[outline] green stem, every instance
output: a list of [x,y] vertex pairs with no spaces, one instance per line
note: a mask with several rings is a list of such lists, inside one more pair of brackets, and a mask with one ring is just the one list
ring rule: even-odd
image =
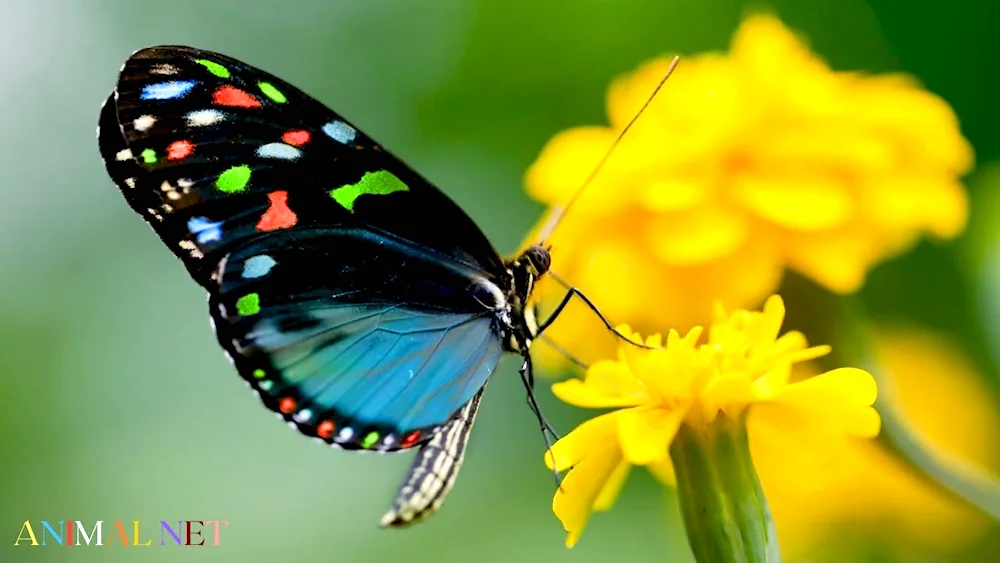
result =
[[704,563],[751,563],[780,561],[777,538],[770,510],[752,462],[744,419],[734,420],[721,413],[710,426],[698,429],[682,424],[670,448],[677,478],[677,489],[688,540],[697,561]]
[[982,469],[970,463],[935,449],[909,428],[896,406],[893,385],[878,361],[877,356],[872,348],[873,338],[861,305],[853,297],[841,297],[840,302],[840,317],[844,322],[837,336],[840,343],[839,355],[852,360],[851,364],[864,368],[871,373],[876,380],[879,392],[876,407],[882,418],[882,430],[878,439],[882,445],[933,486],[940,488],[1000,522],[1000,481]]

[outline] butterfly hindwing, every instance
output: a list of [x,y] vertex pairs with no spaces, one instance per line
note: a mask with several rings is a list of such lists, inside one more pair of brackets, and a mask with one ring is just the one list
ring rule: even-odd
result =
[[210,294],[211,313],[220,343],[265,403],[305,433],[347,448],[393,450],[425,442],[481,389],[503,355],[502,332],[494,313],[469,289],[485,281],[495,287],[507,273],[502,260],[472,220],[436,188],[340,116],[282,80],[223,55],[184,47],[155,47],[136,52],[123,66],[117,88],[101,110],[98,141],[109,172],[134,210],[141,214]]
[[[425,441],[482,388],[504,354],[495,318],[465,290],[470,279],[376,236],[325,229],[298,229],[290,237],[275,237],[230,254],[221,269],[219,290],[213,296],[211,307],[218,338],[240,371],[270,408],[289,417],[303,432],[349,448],[397,449]],[[325,278],[316,276],[317,269],[328,274]],[[434,303],[449,303],[448,310]]]

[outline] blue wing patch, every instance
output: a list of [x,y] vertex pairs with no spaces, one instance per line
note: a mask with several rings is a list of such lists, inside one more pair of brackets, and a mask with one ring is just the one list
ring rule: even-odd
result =
[[503,348],[491,315],[416,310],[392,305],[377,306],[344,304],[314,305],[307,309],[288,308],[288,312],[262,316],[247,333],[231,342],[237,364],[268,405],[286,416],[305,434],[315,435],[344,448],[390,450],[408,448],[426,441],[483,387],[503,356]]

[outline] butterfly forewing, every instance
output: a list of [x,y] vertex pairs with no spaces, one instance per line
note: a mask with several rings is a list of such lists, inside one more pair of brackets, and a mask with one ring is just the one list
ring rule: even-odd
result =
[[503,261],[471,219],[440,191],[337,114],[280,79],[228,57],[185,47],[156,47],[135,52],[122,69],[117,88],[101,110],[98,142],[109,172],[134,210],[143,216],[210,295],[210,308],[219,341],[267,406],[307,433],[347,448],[393,450],[424,442],[481,389],[503,355],[503,329],[490,309],[468,289],[476,284],[510,285]]
[[[286,82],[224,55],[182,47],[155,47],[136,52],[123,67],[112,105],[129,153],[104,151],[106,162],[129,156],[146,174],[134,177],[135,191],[126,184],[129,177],[114,176],[133,207],[153,223],[168,244],[179,245],[177,235],[192,226],[197,233],[186,241],[207,257],[212,269],[229,245],[263,232],[302,225],[360,222],[495,275],[503,271],[502,260],[470,218],[439,190],[340,116]],[[213,221],[196,221],[214,210]],[[447,220],[446,229],[433,221]]]

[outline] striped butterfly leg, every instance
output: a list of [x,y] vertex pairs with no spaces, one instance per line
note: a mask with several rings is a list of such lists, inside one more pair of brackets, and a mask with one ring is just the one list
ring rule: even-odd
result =
[[464,458],[466,448],[484,389],[481,389],[459,412],[454,418],[439,430],[435,437],[421,447],[397,493],[393,508],[382,517],[379,527],[391,527],[402,528],[421,521],[435,513],[443,503],[455,483]]

